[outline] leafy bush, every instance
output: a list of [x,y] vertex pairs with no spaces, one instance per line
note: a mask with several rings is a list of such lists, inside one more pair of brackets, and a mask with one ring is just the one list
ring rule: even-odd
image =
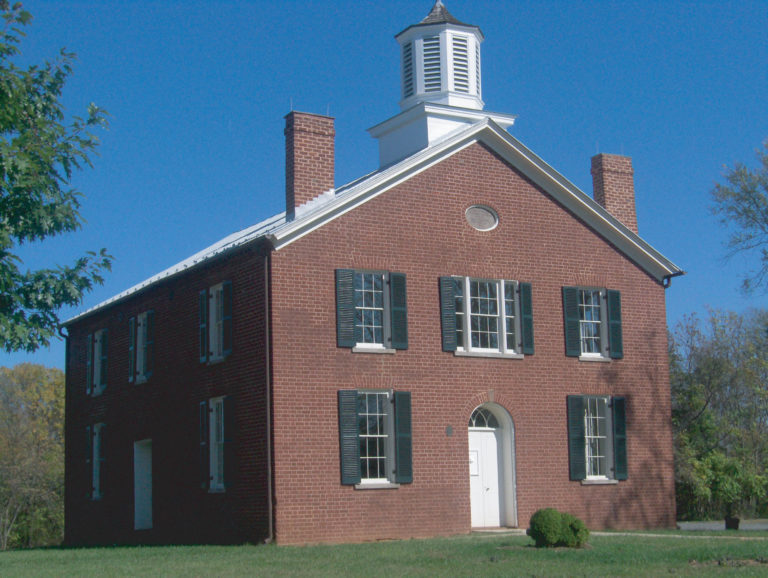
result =
[[587,541],[589,537],[589,531],[584,522],[580,519],[568,513],[562,513],[562,541],[565,546],[574,548],[583,546]]
[[588,541],[589,531],[583,521],[568,513],[563,513],[551,508],[537,510],[531,518],[527,533],[535,542],[536,547],[554,547],[558,546],[573,547],[580,547]]

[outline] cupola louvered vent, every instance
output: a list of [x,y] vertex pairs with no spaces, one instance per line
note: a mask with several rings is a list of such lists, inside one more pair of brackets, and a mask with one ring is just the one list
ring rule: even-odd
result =
[[424,92],[439,92],[441,89],[441,85],[440,40],[438,35],[424,38],[423,44],[424,60]]
[[403,68],[403,98],[408,98],[414,94],[413,54],[413,43],[408,43],[403,45],[402,50]]
[[454,90],[458,92],[469,93],[469,67],[468,44],[467,38],[463,36],[453,36],[452,49],[453,47],[453,62],[454,84]]
[[480,46],[476,44],[475,49],[475,58],[476,88],[477,96],[481,96],[481,69],[480,50]]

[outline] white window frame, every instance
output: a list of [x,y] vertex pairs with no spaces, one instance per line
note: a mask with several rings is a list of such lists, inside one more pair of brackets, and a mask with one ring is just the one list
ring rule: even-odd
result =
[[208,333],[209,343],[208,341],[209,362],[215,362],[224,359],[224,283],[223,282],[209,288]]
[[224,397],[210,398],[208,406],[209,416],[208,424],[209,430],[209,492],[214,493],[225,492],[224,467],[224,446],[225,442],[224,433]]
[[91,455],[91,499],[95,501],[102,499],[102,464],[104,460],[104,452],[102,430],[105,424],[103,423],[97,423],[92,426]]
[[[507,357],[522,358],[520,297],[519,292],[519,282],[510,280],[464,277],[456,276],[452,278],[461,284],[462,296],[456,295],[456,314],[457,342],[456,355],[502,356]],[[489,316],[471,313],[471,291],[472,283],[483,283],[494,284],[496,289],[496,315],[490,317],[496,318],[498,347],[477,347],[472,345],[471,321],[473,316]],[[506,289],[510,285],[514,295],[513,316],[508,315],[506,308]],[[515,345],[511,348],[507,344],[508,338],[507,319],[513,317]]]
[[102,373],[104,369],[102,361],[102,356],[103,336],[107,331],[105,327],[93,333],[92,350],[92,388],[91,395],[95,397],[101,395],[106,388],[106,382],[102,384]]
[[[388,486],[394,484],[395,470],[395,448],[394,444],[395,436],[394,428],[393,395],[393,390],[358,390],[358,423],[361,428],[359,436],[360,444],[360,462],[361,480],[359,486],[386,485]],[[375,439],[383,439],[380,449],[383,450],[385,477],[366,477],[369,471],[366,461],[377,458],[363,451],[364,440]],[[368,415],[381,415],[384,419],[383,430],[375,433],[362,430],[362,422]],[[377,396],[384,406],[378,406],[382,413],[372,414],[367,413],[367,403],[368,396]]]
[[[607,290],[603,288],[587,287],[578,287],[579,333],[579,340],[581,353],[579,358],[589,360],[604,360],[609,359],[608,334]],[[597,306],[587,302],[585,298],[587,294],[596,295],[598,300]],[[597,351],[588,351],[587,342],[597,340]],[[590,319],[586,314],[589,310],[598,311],[599,319]],[[597,335],[592,335],[588,327],[598,325]]]
[[613,435],[613,413],[611,409],[611,398],[604,396],[586,396],[585,401],[584,429],[585,437],[586,481],[614,480],[613,458],[614,446]]
[[[360,334],[363,340],[356,343],[352,351],[371,351],[390,352],[394,353],[394,349],[389,348],[384,344],[391,343],[391,317],[389,279],[389,273],[380,271],[355,270],[354,290],[355,296],[355,327],[361,327]],[[381,341],[365,341],[365,327],[379,327],[358,322],[358,311],[381,311]],[[369,292],[365,287],[365,277],[378,277],[381,282],[381,307],[365,305],[359,307],[358,302],[359,294]],[[359,284],[361,288],[358,290],[358,279],[362,280]]]

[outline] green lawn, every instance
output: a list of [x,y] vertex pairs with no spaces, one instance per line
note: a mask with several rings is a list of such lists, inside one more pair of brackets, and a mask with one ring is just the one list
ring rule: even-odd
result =
[[737,574],[741,576],[768,576],[768,533],[698,534],[670,532],[660,537],[625,535],[592,536],[587,549],[534,549],[526,536],[485,536],[477,535],[438,539],[356,544],[295,547],[279,547],[272,545],[218,546],[125,547],[78,549],[48,549],[0,552],[0,576],[7,578],[18,576],[254,576],[498,576],[696,576]]

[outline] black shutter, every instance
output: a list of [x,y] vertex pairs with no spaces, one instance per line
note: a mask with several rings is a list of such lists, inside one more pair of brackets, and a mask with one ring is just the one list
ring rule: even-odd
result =
[[358,394],[356,390],[338,390],[338,397],[341,477],[341,485],[352,485],[360,483],[361,479],[360,450],[358,434],[359,428],[358,423],[357,404]]
[[439,281],[442,342],[442,351],[455,352],[457,348],[456,321],[456,308],[454,286],[455,288],[455,279],[451,277],[440,277]]
[[108,487],[105,481],[105,469],[104,467],[106,452],[105,442],[106,438],[105,431],[106,433],[106,426],[102,423],[98,430],[99,440],[98,446],[99,452],[97,458],[99,462],[99,497],[103,498],[105,494],[105,488]]
[[522,353],[526,355],[530,355],[534,354],[533,310],[532,309],[532,288],[530,283],[519,283],[521,326]]
[[337,347],[343,347],[350,348],[355,346],[358,340],[355,334],[355,305],[354,301],[355,293],[354,289],[355,271],[348,269],[336,269],[336,307],[337,329]]
[[609,352],[612,359],[623,359],[623,342],[620,292],[615,290],[607,290],[607,308],[609,336]]
[[567,356],[572,356],[579,357],[581,354],[580,331],[578,299],[578,288],[574,287],[563,287],[562,291],[563,295],[564,322],[565,332],[565,347]]
[[395,464],[395,482],[400,483],[411,483],[413,480],[412,457],[412,441],[411,396],[411,392],[395,391],[394,396]]
[[570,480],[582,480],[586,478],[586,442],[584,418],[585,416],[585,398],[582,396],[567,396],[568,426],[569,468]]
[[614,455],[614,477],[618,480],[626,480],[628,477],[627,452],[626,443],[626,422],[625,397],[617,397],[612,399],[613,417],[613,433]]
[[129,320],[129,341],[128,354],[129,372],[128,379],[129,383],[133,382],[135,377],[136,359],[136,342],[137,344],[136,335],[136,318],[132,317]]
[[200,291],[199,296],[199,343],[200,341],[199,360],[202,364],[208,362],[208,353],[209,349],[208,338],[208,289]]
[[94,339],[93,334],[87,334],[86,355],[86,394],[91,396],[93,389],[93,365],[94,343]]
[[107,383],[108,355],[108,329],[103,329],[99,338],[101,345],[100,384],[99,384],[103,390],[106,387]]
[[152,375],[154,368],[154,311],[151,310],[146,313],[146,328],[144,348],[144,374],[145,378],[149,378]]
[[201,489],[208,490],[210,482],[210,467],[209,444],[209,410],[207,401],[199,402],[199,481]]
[[235,405],[233,396],[227,396],[223,398],[224,442],[223,454],[224,464],[224,488],[230,488],[235,480],[237,471],[237,464],[235,450]]
[[232,283],[229,281],[225,281],[222,286],[223,311],[222,320],[222,354],[226,357],[232,353],[233,343],[232,327],[233,309],[233,296]]
[[407,300],[406,287],[406,278],[405,274],[397,273],[389,273],[390,289],[390,308],[391,330],[391,348],[398,350],[406,350],[408,346]]
[[91,498],[93,494],[93,426],[89,425],[85,427],[85,463],[86,467],[85,469],[87,478],[86,481],[86,498]]

